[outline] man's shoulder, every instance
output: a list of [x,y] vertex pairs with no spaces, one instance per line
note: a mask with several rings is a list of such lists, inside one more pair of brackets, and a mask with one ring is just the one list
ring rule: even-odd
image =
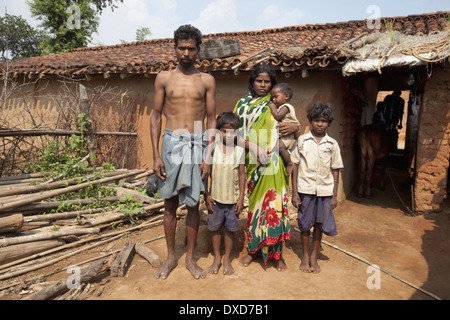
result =
[[199,72],[199,73],[203,80],[210,81],[215,81],[215,79],[211,74],[203,72]]

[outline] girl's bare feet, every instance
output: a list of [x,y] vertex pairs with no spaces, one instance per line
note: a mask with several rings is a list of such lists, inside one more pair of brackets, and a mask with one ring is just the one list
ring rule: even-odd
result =
[[219,257],[215,257],[213,262],[211,266],[208,268],[208,272],[211,274],[217,274],[221,265],[221,258]]
[[224,259],[224,263],[223,274],[226,275],[230,275],[234,273],[234,269],[231,264],[231,261],[228,259]]

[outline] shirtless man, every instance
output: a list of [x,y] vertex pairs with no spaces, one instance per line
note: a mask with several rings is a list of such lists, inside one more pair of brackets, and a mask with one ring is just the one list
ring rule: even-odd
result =
[[[195,279],[204,278],[207,273],[196,264],[194,257],[194,248],[196,241],[199,224],[199,211],[198,204],[200,191],[194,195],[189,194],[184,201],[185,196],[175,188],[172,194],[167,196],[162,195],[163,189],[172,180],[183,180],[184,174],[177,171],[174,175],[168,166],[172,164],[168,156],[162,156],[168,154],[173,150],[165,150],[164,144],[167,134],[172,141],[185,136],[173,134],[176,130],[187,132],[189,141],[185,142],[190,146],[194,144],[190,139],[197,139],[199,131],[205,131],[204,119],[207,119],[206,129],[216,129],[215,92],[215,80],[211,75],[199,72],[194,65],[201,43],[201,32],[190,25],[185,25],[178,28],[174,34],[175,51],[178,62],[177,66],[174,70],[163,71],[156,76],[155,83],[154,108],[150,121],[153,152],[153,169],[156,175],[160,180],[160,196],[165,199],[164,220],[164,225],[168,254],[167,260],[154,273],[154,277],[165,279],[177,265],[175,253],[176,210],[180,200],[187,204],[188,213],[186,217],[187,239],[187,249],[185,263],[187,268]],[[196,162],[191,167],[192,179],[189,177],[189,183],[194,180],[192,189],[204,188],[201,182],[206,178],[209,172],[209,166],[204,162],[200,163]],[[161,155],[159,149],[159,141],[161,134],[161,121],[163,111],[166,119],[166,124]],[[196,181],[200,181],[200,187],[194,185]],[[206,137],[207,141],[211,142],[211,137]],[[165,149],[175,149],[169,146]],[[202,149],[207,145],[203,144]],[[180,183],[176,181],[170,183]],[[209,132],[214,130],[205,130]]]

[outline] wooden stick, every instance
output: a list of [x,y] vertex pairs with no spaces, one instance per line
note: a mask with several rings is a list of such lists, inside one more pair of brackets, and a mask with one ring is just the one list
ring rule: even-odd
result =
[[157,268],[158,267],[162,264],[162,261],[158,255],[152,250],[145,246],[145,244],[141,242],[137,242],[135,246],[136,253],[137,253],[142,257],[146,259],[152,266]]
[[99,233],[100,229],[98,228],[68,228],[65,230],[61,230],[57,231],[31,235],[26,236],[22,236],[10,238],[0,239],[0,247],[4,247],[10,245],[23,243],[42,240],[46,240],[58,238],[69,235],[83,235],[88,234]]
[[33,202],[39,201],[63,194],[76,191],[90,186],[104,183],[139,174],[146,170],[133,170],[131,172],[111,177],[101,179],[93,181],[90,181],[69,187],[65,188],[61,190],[54,190],[35,195],[30,196],[25,199],[22,199],[17,201],[13,201],[7,204],[0,204],[0,211],[4,211],[22,206],[29,204]]
[[90,241],[94,241],[99,240],[105,237],[113,237],[93,244],[85,248],[78,249],[74,251],[62,256],[45,262],[34,266],[30,268],[17,271],[13,271],[5,273],[0,276],[0,280],[2,280],[10,278],[50,265],[79,253],[90,249],[105,243],[113,241],[121,237],[124,233],[143,228],[148,227],[152,227],[157,225],[161,223],[161,221],[154,221],[157,219],[161,218],[161,215],[153,219],[146,222],[138,226],[126,229],[108,233],[103,234],[93,238],[84,239],[73,243],[62,246],[43,252],[34,255],[20,260],[12,262],[6,265],[0,266],[0,270],[38,257],[42,257],[51,253],[62,250],[74,247]]
[[[49,272],[24,280],[20,282],[11,283],[3,286],[4,287],[0,287],[0,291],[13,287],[20,284],[24,282],[27,283],[34,282],[34,281],[59,272],[64,270],[68,268],[66,267],[59,267]],[[78,266],[94,261],[105,258],[106,257],[116,253],[120,252],[121,249],[117,249],[96,257],[76,263],[70,265],[73,266]],[[165,235],[164,235],[143,241],[144,244],[147,243],[161,239],[165,237]],[[110,241],[113,239],[109,239],[106,241]]]
[[[67,277],[58,281],[56,284],[52,285],[41,290],[22,299],[23,300],[45,300],[68,291],[70,289],[68,283],[69,277]],[[100,271],[105,262],[104,261],[100,261],[81,269],[80,274],[80,283],[87,283],[96,276]]]
[[[78,183],[80,177],[75,178],[54,182],[50,181],[53,179],[51,179],[41,184],[37,185],[30,185],[23,187],[11,187],[0,190],[0,197],[4,197],[8,196],[41,191],[54,189],[64,187]],[[103,173],[103,178],[113,176],[121,174],[119,173],[111,172]],[[93,174],[91,174],[85,177],[89,180],[97,176]]]

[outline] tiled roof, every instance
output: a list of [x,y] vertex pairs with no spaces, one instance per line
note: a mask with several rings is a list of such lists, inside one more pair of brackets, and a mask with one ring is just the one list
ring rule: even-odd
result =
[[[261,61],[261,58],[275,67],[284,71],[306,67],[326,67],[332,64],[343,64],[356,53],[346,49],[342,45],[360,35],[379,31],[369,28],[367,20],[334,23],[302,25],[254,31],[236,32],[203,35],[203,42],[214,39],[223,39],[238,40],[240,44],[240,54],[225,58],[197,61],[197,65],[201,71],[242,70],[248,70]],[[79,48],[66,53],[19,59],[9,62],[9,70],[14,74],[40,75],[53,74],[77,75],[88,74],[111,74],[115,73],[124,74],[155,74],[162,70],[167,70],[176,66],[176,58],[174,52],[172,39],[156,39],[109,46]],[[408,35],[426,35],[445,30],[448,26],[450,11],[400,17],[380,18],[381,32],[386,30],[385,21],[394,21],[393,29]],[[258,55],[254,55],[260,51],[269,47],[273,48]]]

